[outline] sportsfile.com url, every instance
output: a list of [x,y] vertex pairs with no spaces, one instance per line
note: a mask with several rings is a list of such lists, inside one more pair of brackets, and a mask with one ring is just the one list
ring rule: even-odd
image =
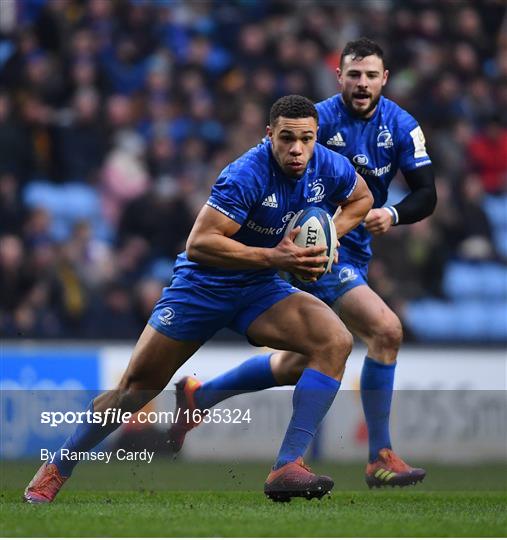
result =
[[109,408],[103,411],[81,411],[77,412],[71,411],[64,412],[56,411],[41,411],[41,424],[46,424],[52,427],[57,427],[62,424],[99,424],[103,426],[110,424],[172,424],[180,422],[191,423],[218,424],[222,423],[227,424],[248,424],[252,421],[250,409],[192,409],[177,409],[171,412],[165,411],[141,411],[137,413],[133,413],[114,408]]

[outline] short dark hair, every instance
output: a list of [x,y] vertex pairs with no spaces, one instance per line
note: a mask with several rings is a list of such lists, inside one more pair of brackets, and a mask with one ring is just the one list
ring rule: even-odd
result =
[[279,117],[294,118],[301,118],[314,117],[318,124],[318,114],[313,102],[304,96],[296,95],[288,95],[278,99],[271,107],[269,118],[270,125],[273,127]]
[[384,64],[384,53],[381,47],[374,41],[366,37],[362,37],[354,41],[347,42],[341,54],[340,65],[342,65],[345,56],[352,55],[353,60],[359,59],[360,60],[368,56],[375,55],[379,57]]

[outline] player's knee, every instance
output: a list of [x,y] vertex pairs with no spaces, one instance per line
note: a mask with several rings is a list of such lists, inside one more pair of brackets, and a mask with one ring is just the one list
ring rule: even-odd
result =
[[313,367],[332,377],[342,377],[347,359],[352,349],[353,341],[352,335],[343,327],[326,338],[316,350],[313,356]]
[[403,337],[403,332],[401,323],[398,317],[393,314],[390,318],[383,321],[382,324],[377,327],[374,337],[376,347],[385,350],[391,350],[396,352],[399,350]]
[[353,347],[353,335],[344,327],[343,327],[329,335],[327,340],[323,345],[323,349],[321,353],[323,356],[329,358],[329,360],[334,366],[339,367],[344,365]]
[[343,328],[336,337],[335,349],[339,351],[340,355],[344,357],[345,362],[352,350],[353,346],[353,337],[351,333],[347,330]]

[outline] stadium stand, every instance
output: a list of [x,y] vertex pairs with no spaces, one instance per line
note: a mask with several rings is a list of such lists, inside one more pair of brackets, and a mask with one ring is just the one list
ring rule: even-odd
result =
[[[386,93],[421,121],[438,176],[439,205],[432,219],[402,229],[379,241],[370,281],[402,315],[410,339],[422,341],[504,342],[507,336],[507,26],[503,2],[490,1],[484,10],[476,3],[409,0],[405,2],[291,2],[287,0],[231,2],[56,0],[3,1],[0,31],[0,330],[2,337],[59,338],[136,338],[157,291],[169,280],[174,256],[182,249],[196,213],[221,167],[262,138],[269,105],[282,94],[301,93],[317,101],[336,93],[335,70],[344,42],[364,34],[379,41],[386,51],[391,76]],[[393,193],[402,197],[403,183]]]

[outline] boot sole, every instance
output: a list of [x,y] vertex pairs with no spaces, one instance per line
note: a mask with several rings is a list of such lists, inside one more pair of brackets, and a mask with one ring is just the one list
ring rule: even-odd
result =
[[370,489],[375,488],[389,487],[393,487],[397,486],[401,488],[422,483],[427,473],[421,473],[419,474],[394,477],[389,481],[383,481],[373,476],[365,476],[365,480],[367,484]]
[[271,488],[265,487],[264,492],[267,498],[275,502],[290,502],[292,498],[305,498],[309,500],[316,498],[320,500],[332,490],[334,483],[332,480],[322,480],[316,485],[306,489],[296,489],[292,490]]

